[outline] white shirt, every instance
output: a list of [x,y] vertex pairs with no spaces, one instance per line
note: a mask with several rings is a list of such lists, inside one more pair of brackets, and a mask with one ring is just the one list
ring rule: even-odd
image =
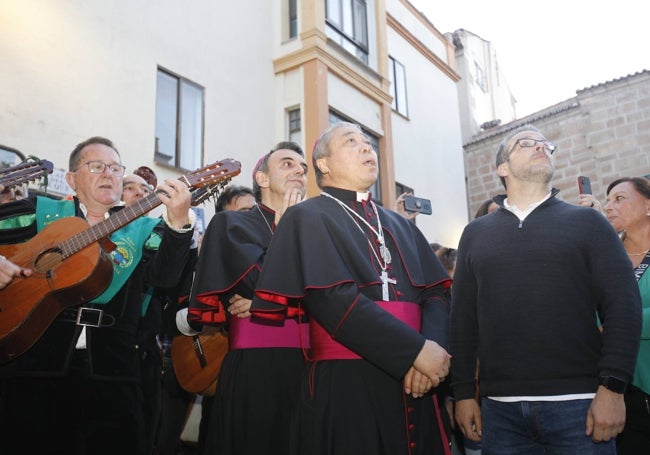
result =
[[504,199],[504,208],[510,211],[518,217],[520,221],[524,221],[527,216],[535,209],[544,202],[552,196],[550,191],[544,198],[537,202],[531,204],[523,210],[520,209],[516,206],[509,204],[508,199]]

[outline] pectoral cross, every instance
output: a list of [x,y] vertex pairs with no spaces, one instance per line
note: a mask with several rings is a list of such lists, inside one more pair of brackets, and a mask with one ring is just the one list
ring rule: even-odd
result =
[[385,301],[389,301],[389,293],[388,284],[396,284],[396,280],[392,278],[389,278],[387,273],[386,270],[382,270],[382,272],[380,276],[380,278],[382,282],[382,300]]

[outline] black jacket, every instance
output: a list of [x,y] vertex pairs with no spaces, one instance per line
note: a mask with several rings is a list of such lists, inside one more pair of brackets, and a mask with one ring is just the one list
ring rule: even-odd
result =
[[[141,317],[143,290],[150,286],[169,289],[180,282],[189,260],[192,232],[178,233],[172,230],[162,222],[153,229],[163,238],[158,248],[153,249],[144,245],[142,258],[126,283],[108,303],[100,306],[106,313],[114,318],[115,322],[112,326],[95,328],[87,327],[86,333],[88,364],[88,374],[92,377],[110,380],[139,381],[139,369],[140,347],[138,341],[138,333]],[[23,376],[61,376],[67,373],[75,348],[76,343],[82,328],[61,315],[53,322],[32,348],[14,360],[0,367],[0,377]],[[36,200],[25,200],[0,206],[0,220],[6,218],[6,214],[19,212],[24,216],[31,204],[32,214],[36,209]],[[16,243],[18,230],[12,229],[0,233],[0,243]],[[22,229],[23,241],[34,235],[35,229]],[[78,200],[75,199],[76,216],[83,217]],[[111,212],[119,211],[122,207],[115,207]],[[68,308],[76,309],[80,304]],[[86,302],[85,307],[93,306]]]

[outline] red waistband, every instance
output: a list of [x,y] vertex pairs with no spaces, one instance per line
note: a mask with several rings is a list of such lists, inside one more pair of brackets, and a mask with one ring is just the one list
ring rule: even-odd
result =
[[[356,359],[363,358],[333,339],[331,335],[317,322],[313,318],[310,321],[310,334],[312,350],[310,356],[312,360]],[[395,301],[376,301],[377,305],[398,319],[404,322],[419,333],[421,329],[421,309],[419,305],[411,302]]]
[[229,322],[229,350],[239,349],[262,348],[309,348],[309,329],[308,324],[304,323],[300,324],[294,319],[285,319],[283,326],[275,326],[256,323],[252,322],[249,318],[242,318],[232,317]]

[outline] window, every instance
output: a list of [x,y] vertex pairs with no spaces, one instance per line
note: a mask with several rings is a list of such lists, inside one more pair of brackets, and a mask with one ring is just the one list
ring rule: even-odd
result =
[[410,193],[414,194],[414,189],[398,182],[395,182],[396,192],[397,196],[399,196],[402,194],[406,193]]
[[298,24],[297,7],[297,0],[289,0],[289,38],[295,38],[297,35]]
[[[408,193],[414,195],[414,189],[396,181],[395,183],[396,193],[398,197],[403,194]],[[409,220],[413,223],[417,224],[416,218],[414,218]]]
[[[371,186],[370,191],[373,199],[376,203],[381,204],[381,192],[380,181],[381,169],[379,169],[377,181]],[[364,128],[359,124],[363,132],[368,138],[373,149],[379,157],[380,153],[379,146],[379,138]],[[330,110],[329,117],[329,124],[332,125],[338,122],[343,122],[358,123]]]
[[289,128],[289,140],[298,144],[300,144],[302,139],[301,132],[301,114],[300,109],[293,109],[288,112]]
[[389,74],[391,82],[391,95],[393,96],[392,109],[407,117],[408,115],[408,107],[406,85],[405,66],[392,57],[389,57]]
[[204,93],[203,88],[192,82],[159,69],[157,74],[155,148],[154,161],[183,169],[191,170],[201,167],[203,152],[203,139]]
[[24,154],[18,150],[11,147],[0,145],[0,168],[10,167],[15,165],[21,162],[27,160]]
[[475,60],[474,64],[475,68],[475,80],[478,86],[485,92],[487,91],[486,81],[485,79],[484,72],[481,66]]
[[336,42],[363,62],[368,64],[368,39],[367,16],[367,6],[365,0],[326,0],[326,10],[327,36]]

